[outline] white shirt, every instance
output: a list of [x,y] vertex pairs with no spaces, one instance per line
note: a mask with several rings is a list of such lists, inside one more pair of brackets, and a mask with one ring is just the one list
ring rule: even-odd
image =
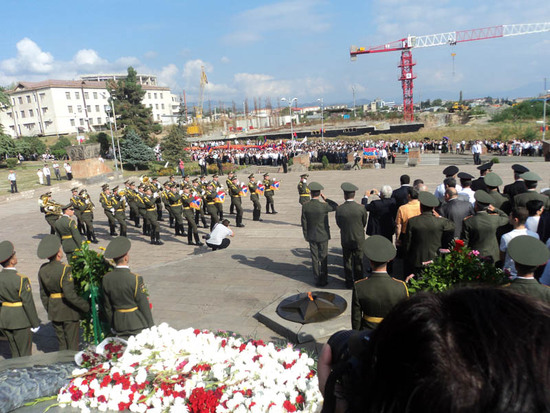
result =
[[500,247],[500,251],[506,252],[503,268],[505,270],[509,270],[510,274],[515,277],[517,273],[514,262],[509,255],[507,251],[507,246],[512,239],[518,236],[527,235],[539,239],[539,235],[536,233],[525,228],[521,229],[515,229],[505,234],[501,238]]
[[459,195],[462,194],[468,197],[469,198],[469,202],[473,205],[475,204],[475,191],[474,191],[469,187],[465,188],[463,188],[462,191],[458,192]]
[[224,239],[228,236],[232,236],[233,234],[232,230],[227,227],[221,223],[217,223],[214,227],[210,235],[210,238],[207,240],[208,244],[215,245],[221,245],[223,239]]
[[43,174],[46,175],[51,175],[50,170],[48,167],[44,167],[43,170]]
[[533,232],[537,232],[540,219],[540,216],[538,215],[534,215],[536,216],[531,216],[527,218],[525,225],[527,229],[533,231]]

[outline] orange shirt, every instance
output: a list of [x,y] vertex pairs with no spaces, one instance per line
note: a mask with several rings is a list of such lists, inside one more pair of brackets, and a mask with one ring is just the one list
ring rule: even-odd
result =
[[413,217],[417,216],[421,214],[420,207],[420,203],[418,199],[415,199],[402,206],[398,209],[396,220],[396,225],[401,225],[401,234],[404,234],[406,232],[407,224],[408,220]]

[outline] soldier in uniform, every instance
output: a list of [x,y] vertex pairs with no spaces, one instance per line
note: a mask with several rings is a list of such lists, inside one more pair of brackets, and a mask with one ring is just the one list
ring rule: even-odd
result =
[[[328,213],[335,211],[338,206],[336,202],[326,198],[321,191],[324,189],[322,185],[316,182],[311,182],[309,186],[312,198],[310,202],[302,205],[302,210],[301,221],[303,233],[305,240],[309,242],[310,250],[312,258],[312,265],[316,286],[321,287],[328,285],[328,242],[330,238],[330,230],[328,217]],[[320,197],[325,201],[321,203]]]
[[510,184],[504,186],[503,190],[503,194],[507,196],[512,203],[515,196],[519,194],[527,191],[527,187],[526,187],[525,183],[520,175],[530,171],[529,169],[519,164],[513,164],[512,168],[514,172],[514,182]]
[[[257,183],[256,184],[255,178],[253,174],[248,176],[249,181],[248,186],[250,195],[250,199],[253,204],[253,221],[264,221],[260,218],[261,216],[261,206],[259,198]],[[309,193],[309,188],[308,191]]]
[[447,248],[454,235],[454,223],[446,218],[440,217],[436,217],[433,212],[434,208],[439,207],[439,202],[435,195],[425,191],[421,191],[418,196],[421,208],[421,214],[409,219],[405,235],[405,244],[406,252],[405,256],[407,260],[405,275],[407,276],[412,273],[418,275],[421,271],[424,265],[435,258],[440,248]]
[[[223,186],[219,183],[219,178],[217,174],[214,174],[211,182],[212,182],[214,189],[216,193],[220,191],[224,191],[224,190]],[[218,211],[219,221],[223,220],[223,203],[221,202],[216,202],[215,204]]]
[[[233,175],[234,177],[234,173],[233,171],[229,171],[228,174],[228,176],[226,180],[226,185],[229,191],[230,191],[230,184],[231,186]],[[234,198],[231,198],[230,209],[229,213],[232,215],[236,214],[235,213],[234,210],[235,209],[235,205],[233,199]]]
[[98,243],[95,233],[93,223],[93,213],[94,205],[89,196],[86,189],[82,189],[79,193],[80,198],[83,200],[83,203],[78,206],[82,213],[81,215],[83,224],[84,224],[88,241],[94,243]]
[[56,231],[61,241],[63,248],[63,250],[70,261],[72,254],[76,249],[81,247],[82,241],[82,237],[78,231],[76,222],[70,217],[74,216],[74,210],[72,204],[68,204],[62,207],[63,215],[56,221],[55,225]]
[[215,200],[217,193],[214,187],[213,183],[209,182],[206,186],[205,196],[204,197],[205,201],[205,205],[207,212],[210,216],[211,220],[210,228],[211,232],[215,225],[219,222],[218,211]]
[[484,190],[488,190],[485,183],[484,178],[488,173],[491,173],[491,169],[493,165],[493,161],[486,163],[477,167],[477,168],[480,172],[480,176],[479,178],[472,181],[471,188],[474,192],[480,189]]
[[169,191],[167,194],[167,205],[170,209],[169,208],[170,213],[174,220],[175,236],[184,236],[186,235],[184,227],[183,218],[182,214],[183,210],[181,196],[176,185],[170,183],[169,187]]
[[103,277],[102,284],[105,300],[105,311],[109,321],[119,337],[124,338],[140,333],[144,329],[152,327],[154,323],[148,298],[147,290],[142,277],[130,271],[129,265],[129,251],[132,243],[125,237],[117,237],[109,243],[104,254],[105,258],[114,260],[115,268]]
[[51,199],[51,192],[47,192],[40,197],[40,206],[41,212],[45,213],[45,218],[47,222],[50,226],[50,234],[55,234],[55,223],[62,214],[61,205]]
[[346,182],[341,185],[341,188],[344,192],[344,198],[345,202],[337,207],[335,216],[337,224],[340,230],[346,288],[353,288],[354,282],[363,278],[363,243],[365,239],[365,227],[367,223],[367,212],[365,208],[354,201],[355,193],[358,189],[354,184]]
[[140,218],[137,196],[137,192],[134,181],[130,182],[126,191],[126,196],[128,204],[130,211],[130,220],[134,220],[134,226],[137,228],[141,228],[140,222]]
[[150,229],[150,225],[149,220],[147,214],[147,209],[144,201],[145,195],[145,185],[141,184],[138,187],[138,191],[135,197],[138,208],[138,214],[143,218],[142,235],[149,235],[151,230]]
[[50,260],[41,266],[38,274],[40,287],[40,297],[54,328],[59,344],[59,350],[70,350],[79,351],[79,326],[80,312],[87,312],[91,309],[88,301],[77,295],[75,288],[70,266],[62,263],[63,253],[58,237],[52,235],[48,235],[40,241],[37,252],[38,258]]
[[126,208],[126,192],[120,193],[117,186],[113,188],[113,201],[112,203],[115,210],[114,216],[120,225],[120,235],[126,237],[127,233],[126,214],[125,216]]
[[77,219],[77,226],[78,230],[81,235],[86,235],[85,227],[82,221],[82,210],[79,206],[84,206],[84,202],[78,194],[78,189],[79,188],[75,187],[71,189],[71,197],[69,202],[73,206],[74,214]]
[[208,227],[205,216],[204,211],[204,191],[199,182],[198,178],[195,178],[192,182],[192,196],[201,198],[201,203],[200,208],[195,210],[194,217],[197,227],[199,223],[199,218],[202,223],[204,228]]
[[550,252],[543,242],[535,238],[528,235],[523,235],[513,238],[508,245],[508,253],[514,262],[518,276],[511,283],[504,286],[504,287],[520,294],[526,295],[546,303],[550,305],[550,287],[541,284],[533,277],[537,267],[545,264],[550,258]]
[[114,202],[114,198],[112,194],[108,184],[104,184],[102,187],[102,191],[100,194],[100,202],[104,210],[104,212],[108,220],[110,231],[110,236],[117,236],[116,230],[115,207]]
[[[164,207],[167,211],[169,216],[169,228],[174,228],[174,216],[170,206],[169,198],[171,183],[170,181],[165,181],[163,185],[163,190],[160,195],[160,197],[164,206]],[[176,232],[179,232],[179,229],[177,229]]]
[[31,286],[28,277],[22,275],[17,272],[16,267],[18,262],[13,244],[7,240],[0,243],[0,264],[3,268],[0,277],[0,301],[2,304],[0,312],[0,330],[8,340],[12,357],[20,357],[32,355],[32,333],[36,333],[40,327],[40,321],[38,317],[32,295]]
[[[186,185],[183,189],[183,193],[181,196],[181,200],[183,208],[183,217],[187,220],[188,226],[188,244],[200,246],[205,245],[200,241],[197,226],[195,223],[192,209],[190,205],[193,199],[190,193],[190,187]],[[195,243],[192,242],[194,237]]]
[[157,221],[164,221],[162,214],[162,200],[160,195],[163,189],[161,185],[158,181],[158,177],[152,177],[151,180],[150,185],[154,194],[155,192],[157,195],[155,198],[157,214]]
[[497,232],[498,228],[509,223],[509,219],[506,213],[496,208],[492,205],[493,199],[488,193],[482,190],[475,191],[476,202],[474,208],[476,212],[474,216],[469,217],[463,221],[463,225],[461,238],[469,248],[474,249],[479,251],[481,257],[491,257],[496,264],[500,260],[500,252],[497,240]]
[[157,219],[158,218],[156,204],[156,200],[158,196],[157,192],[153,193],[153,189],[150,185],[146,187],[145,194],[142,199],[146,210],[147,225],[149,226],[150,234],[151,244],[156,245],[161,245],[164,243],[160,239],[160,226]]
[[238,178],[233,174],[228,189],[232,204],[236,210],[236,227],[242,227],[246,226],[242,223],[243,215],[243,211],[241,198],[240,194],[241,190],[238,184]]
[[299,195],[299,203],[302,205],[307,202],[311,199],[310,191],[307,185],[307,179],[309,175],[307,174],[302,174],[300,177],[300,181],[297,186],[298,191]]
[[537,182],[543,180],[540,176],[533,172],[526,172],[521,175],[527,189],[526,192],[521,193],[516,195],[513,199],[513,203],[515,207],[526,207],[528,201],[535,200],[539,200],[543,202],[545,209],[549,209],[550,206],[549,199],[546,195],[541,194],[536,191]]
[[498,188],[503,182],[499,175],[493,172],[488,172],[484,177],[484,182],[487,193],[494,199],[491,203],[495,208],[500,209],[508,214],[511,212],[511,204],[508,198],[500,193]]
[[[274,202],[273,198],[274,194],[273,184],[274,182],[270,179],[269,174],[270,173],[266,173],[263,175],[264,181],[263,183],[265,188],[264,193],[264,195],[266,199],[266,213],[269,214],[277,214],[277,213],[274,209]],[[269,212],[270,208],[271,206],[271,212]]]
[[387,272],[387,264],[396,257],[396,249],[388,239],[380,235],[374,235],[365,240],[363,247],[364,254],[369,260],[372,271],[371,275],[367,278],[355,282],[352,297],[351,319],[352,323],[352,330],[375,329],[395,305],[409,296],[407,287],[405,283],[389,276]]

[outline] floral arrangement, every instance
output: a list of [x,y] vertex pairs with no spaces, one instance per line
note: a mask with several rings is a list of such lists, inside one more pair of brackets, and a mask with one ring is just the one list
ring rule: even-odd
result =
[[89,243],[85,242],[80,249],[75,250],[71,258],[72,271],[76,292],[81,296],[91,300],[91,308],[90,312],[86,313],[80,323],[83,330],[83,338],[87,342],[96,344],[106,336],[106,332],[110,330],[109,326],[100,324],[99,308],[98,303],[102,301],[101,292],[102,277],[113,268],[102,254],[90,249]]
[[[130,337],[122,357],[117,342],[110,347],[104,346],[96,362],[75,370],[71,382],[60,390],[57,400],[62,407],[68,405],[86,411],[90,409],[141,412],[150,411],[199,413],[206,412],[320,412],[322,399],[312,358],[290,346],[279,348],[273,344],[255,340],[246,340],[238,336],[191,329],[177,331],[164,323]],[[113,350],[118,355],[112,358]]]
[[479,256],[479,251],[470,249],[465,246],[464,241],[458,239],[453,242],[452,249],[444,251],[429,264],[424,268],[419,277],[410,279],[408,288],[411,293],[422,291],[431,292],[443,292],[455,286],[463,286],[469,284],[488,284],[499,285],[509,281],[503,271],[495,266],[491,260]]

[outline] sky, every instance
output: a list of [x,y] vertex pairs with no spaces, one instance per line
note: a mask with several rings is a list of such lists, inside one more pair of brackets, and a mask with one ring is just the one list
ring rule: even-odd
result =
[[[126,73],[128,66],[133,66],[139,73],[156,74],[160,83],[179,95],[185,90],[188,102],[196,101],[199,91],[200,70],[204,66],[209,82],[205,90],[205,102],[235,102],[239,109],[246,98],[252,108],[254,97],[264,105],[267,97],[275,107],[282,97],[298,99],[298,106],[312,105],[322,98],[325,105],[353,102],[353,89],[357,101],[380,99],[401,103],[402,95],[398,66],[400,52],[360,55],[355,63],[349,60],[350,45],[369,47],[384,44],[410,35],[423,35],[506,24],[550,22],[550,7],[547,0],[468,0],[456,1],[349,0],[345,2],[324,0],[277,1],[161,0],[154,1],[98,0],[93,2],[54,0],[2,0],[2,11],[4,16],[0,41],[0,85],[7,86],[20,81],[37,81],[49,79],[70,80],[89,73]],[[417,78],[414,87],[415,101],[440,98],[457,100],[461,90],[465,99],[487,96],[510,98],[537,95],[543,91],[545,76],[550,89],[550,32],[412,50]]]

